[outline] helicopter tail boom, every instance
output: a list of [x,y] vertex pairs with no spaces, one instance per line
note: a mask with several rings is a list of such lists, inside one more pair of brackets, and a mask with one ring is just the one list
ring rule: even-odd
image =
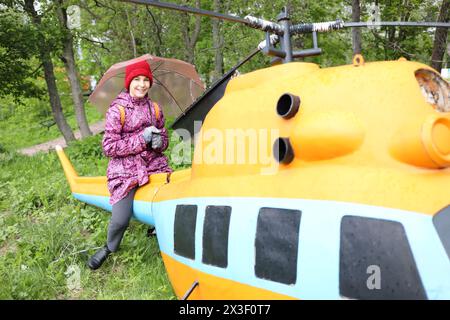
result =
[[[110,212],[112,211],[112,206],[110,203],[110,193],[108,189],[107,180],[107,176],[85,177],[81,177],[78,175],[70,161],[64,152],[61,146],[56,146],[56,151],[62,166],[71,190],[72,195],[78,200],[84,203],[95,206]],[[150,225],[154,225],[153,209],[152,209],[155,197],[161,187],[169,183],[174,184],[182,182],[190,178],[191,172],[190,168],[170,173],[156,173],[149,176],[149,183],[138,188],[134,197],[133,206],[133,217],[140,222]]]
[[[55,149],[64,171],[67,180],[70,186],[71,191],[75,198],[85,203],[101,207],[106,210],[111,211],[111,207],[108,202],[110,195],[107,186],[107,180],[105,176],[93,177],[80,177],[75,170],[72,164],[64,152],[61,146],[57,145]],[[98,199],[100,198],[104,199],[104,200],[100,206]]]

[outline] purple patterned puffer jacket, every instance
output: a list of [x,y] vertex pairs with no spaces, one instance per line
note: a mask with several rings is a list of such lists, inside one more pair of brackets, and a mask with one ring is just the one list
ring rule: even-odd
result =
[[[145,184],[149,181],[149,175],[154,173],[169,172],[173,172],[169,166],[167,157],[162,152],[168,148],[168,136],[167,131],[164,127],[165,121],[160,107],[159,118],[157,121],[152,101],[146,97],[142,99],[131,97],[128,92],[121,92],[111,104],[106,114],[105,132],[102,143],[104,154],[110,158],[107,170],[108,189],[111,195],[110,200],[110,204],[114,204],[125,197],[131,189],[138,185],[141,186]],[[162,130],[161,134],[163,139],[162,147],[158,149],[151,149],[151,142],[147,145],[142,135],[145,128],[152,125]],[[123,106],[125,111],[125,121],[122,129],[119,105]]]

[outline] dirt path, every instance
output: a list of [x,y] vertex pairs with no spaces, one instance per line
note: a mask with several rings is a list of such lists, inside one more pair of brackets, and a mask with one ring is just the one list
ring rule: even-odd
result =
[[[54,140],[49,141],[44,143],[29,147],[17,150],[20,153],[26,155],[31,156],[40,151],[47,152],[52,149],[57,145],[61,145],[63,148],[67,146],[65,141],[63,137],[61,137]],[[104,130],[105,122],[106,121],[102,120],[89,126],[91,130],[94,135],[103,131]],[[79,130],[74,132],[76,138],[79,139],[81,135]]]

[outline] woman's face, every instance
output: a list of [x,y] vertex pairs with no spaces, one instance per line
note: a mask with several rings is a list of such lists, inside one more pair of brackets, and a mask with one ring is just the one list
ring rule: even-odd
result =
[[150,81],[148,77],[144,76],[137,76],[131,81],[129,89],[129,92],[132,97],[138,98],[142,98],[148,93],[150,86]]

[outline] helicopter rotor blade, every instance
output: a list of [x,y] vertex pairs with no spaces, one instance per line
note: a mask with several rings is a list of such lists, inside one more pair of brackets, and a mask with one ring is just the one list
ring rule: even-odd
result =
[[367,27],[390,26],[413,27],[425,27],[430,28],[434,27],[443,28],[450,28],[450,23],[438,22],[414,22],[394,21],[382,21],[378,22],[352,22],[344,23],[344,27]]
[[122,0],[120,1],[146,5],[147,5],[190,13],[229,21],[244,24],[250,27],[261,30],[274,32],[280,35],[284,34],[283,33],[282,27],[278,24],[274,22],[254,17],[249,15],[244,18],[232,15],[224,14],[220,13],[187,6],[164,2],[152,0]]
[[[284,31],[282,26],[277,23],[248,15],[244,18],[240,17],[192,7],[154,0],[120,0],[126,2],[147,5],[200,15],[243,24],[259,30],[272,32],[278,35],[283,36]],[[315,23],[303,23],[290,26],[289,29],[290,34],[296,34],[316,32],[325,32],[347,28],[379,27],[388,26],[415,27],[429,27],[450,28],[450,23],[436,22],[415,22],[393,21],[367,22],[344,22],[339,19],[335,21]]]
[[244,19],[239,17],[215,12],[196,8],[191,7],[183,5],[179,5],[171,3],[164,2],[152,0],[122,0],[120,1],[134,3],[138,4],[149,5],[157,7],[169,9],[201,15],[216,18],[223,20],[227,20],[229,21],[236,22],[248,25],[248,21]]
[[403,27],[427,27],[450,28],[450,23],[434,22],[405,22],[401,21],[353,22],[346,23],[339,19],[335,21],[312,23],[304,23],[292,25],[290,21],[290,16],[288,7],[283,7],[282,12],[277,17],[277,23],[248,15],[243,18],[234,15],[230,15],[181,5],[153,0],[122,0],[120,1],[153,6],[174,10],[235,22],[240,23],[253,28],[272,33],[281,37],[281,50],[275,49],[269,45],[266,49],[262,50],[265,54],[278,56],[285,63],[292,62],[294,58],[320,54],[320,48],[315,44],[313,50],[293,53],[291,43],[291,36],[297,34],[312,33],[315,38],[317,32],[325,32],[337,30],[345,28],[368,27],[398,26]]
[[315,23],[306,23],[294,25],[291,26],[290,29],[291,34],[295,34],[317,32],[325,32],[342,29],[343,28],[352,28],[357,27],[361,28],[366,27],[378,27],[389,26],[412,27],[425,27],[429,28],[433,27],[446,28],[450,28],[450,23],[436,22],[415,22],[393,21],[365,22],[344,22],[338,19],[339,20],[334,21]]
[[304,23],[290,26],[290,33],[293,34],[307,33],[318,32],[326,32],[334,30],[338,30],[344,27],[345,25],[343,21],[338,19],[338,20],[334,21],[315,23]]

